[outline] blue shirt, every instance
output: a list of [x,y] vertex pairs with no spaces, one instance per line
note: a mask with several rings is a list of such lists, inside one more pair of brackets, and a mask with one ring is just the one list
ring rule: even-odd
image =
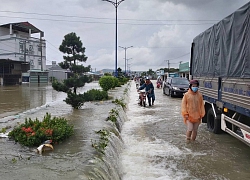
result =
[[[149,84],[144,83],[142,86],[140,86],[139,90],[141,90],[145,88],[146,89],[144,90],[150,94],[154,94],[154,87],[151,81]],[[150,90],[151,90],[151,91],[150,92]]]

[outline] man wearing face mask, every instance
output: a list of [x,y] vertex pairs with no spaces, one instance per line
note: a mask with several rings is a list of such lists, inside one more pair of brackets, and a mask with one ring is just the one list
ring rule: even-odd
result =
[[205,110],[203,100],[202,94],[198,91],[199,85],[199,84],[198,80],[190,80],[188,92],[184,94],[182,101],[181,110],[182,115],[184,119],[184,123],[185,123],[187,127],[186,138],[189,142],[189,140],[193,140],[193,142],[196,138],[199,125],[201,123],[201,119],[203,118],[205,114]]

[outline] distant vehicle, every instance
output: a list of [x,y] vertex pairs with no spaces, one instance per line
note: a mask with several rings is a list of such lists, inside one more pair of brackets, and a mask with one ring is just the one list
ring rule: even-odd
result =
[[163,94],[165,94],[172,97],[175,96],[183,96],[188,90],[189,86],[189,82],[186,78],[176,77],[168,77],[166,81],[164,82],[163,87]]

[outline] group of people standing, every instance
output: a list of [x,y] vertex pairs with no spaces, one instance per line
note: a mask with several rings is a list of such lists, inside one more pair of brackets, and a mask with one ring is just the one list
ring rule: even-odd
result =
[[[189,143],[189,141],[193,141],[196,139],[199,125],[201,124],[202,119],[205,115],[205,111],[202,94],[199,91],[199,81],[197,80],[190,80],[189,84],[189,88],[188,90],[184,95],[182,99],[181,106],[181,113],[185,124],[187,128],[186,133],[186,139]],[[145,82],[143,78],[138,82],[140,86],[137,91],[144,89],[147,93],[147,95],[149,106],[154,105],[155,98],[154,87],[153,83],[150,81],[149,77],[145,77]]]

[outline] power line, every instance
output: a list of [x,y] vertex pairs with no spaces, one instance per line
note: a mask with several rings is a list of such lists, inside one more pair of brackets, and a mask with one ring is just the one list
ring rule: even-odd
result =
[[169,61],[174,60],[187,55],[191,53],[187,53],[185,54],[184,54],[178,57],[171,59],[166,60],[164,61]]
[[[66,22],[77,23],[75,22],[79,23],[79,22],[87,24],[109,24],[113,25],[115,23],[111,22],[110,23],[108,22],[100,22],[94,21],[96,22],[92,21],[93,22],[89,21],[85,21],[85,22],[78,20],[73,20],[57,19],[40,18],[24,17],[19,17],[15,16],[17,17],[9,16],[0,16],[0,17],[15,18],[19,18],[24,19],[22,18],[29,19],[42,20],[47,21],[51,21]],[[160,26],[165,25],[202,25],[215,24],[213,23],[204,23],[188,24],[183,24],[171,23],[167,23],[169,24],[163,23],[158,24],[156,23],[147,24],[127,23],[119,23],[117,24],[126,25],[157,25],[155,26],[162,25]]]
[[[22,12],[18,11],[20,12],[14,11],[0,11],[0,12],[5,13],[5,12],[9,13],[20,14],[26,14],[31,15],[29,14],[43,16],[61,17],[73,18],[90,19],[96,19],[101,20],[99,19],[106,20],[112,20],[113,22],[114,18],[108,18],[98,17],[84,16],[86,17],[81,16],[69,15],[51,14],[40,13],[28,12]],[[208,21],[217,22],[220,20],[165,20],[161,19],[163,20],[155,19],[151,20],[145,19],[120,19],[118,20],[131,21],[154,21],[152,22],[161,21],[171,21],[188,22],[198,22],[205,21],[210,22]]]
[[164,65],[165,61],[169,62],[168,63],[168,67],[170,67],[170,64],[180,64],[178,63],[170,63],[169,61],[175,60],[179,58],[183,57],[191,53],[187,53],[185,54],[184,54],[175,58],[170,59],[162,61],[161,64],[160,64],[156,67],[160,67],[159,68]]

